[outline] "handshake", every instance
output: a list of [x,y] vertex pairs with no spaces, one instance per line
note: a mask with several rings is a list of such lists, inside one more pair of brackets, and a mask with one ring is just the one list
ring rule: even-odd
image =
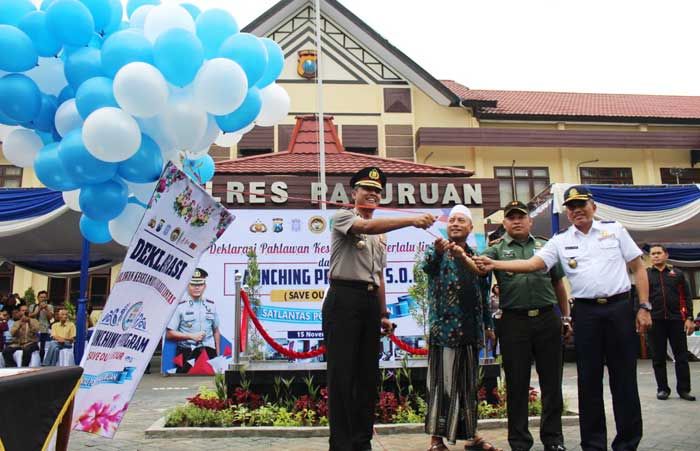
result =
[[496,269],[496,265],[494,261],[488,257],[484,256],[474,256],[473,259],[478,269],[481,271],[487,272]]

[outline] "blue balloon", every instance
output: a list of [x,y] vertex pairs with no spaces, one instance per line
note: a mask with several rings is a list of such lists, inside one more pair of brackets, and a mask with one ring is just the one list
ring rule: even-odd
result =
[[16,26],[26,14],[36,10],[36,8],[30,0],[5,0],[0,2],[0,24],[4,24]]
[[233,112],[223,116],[216,116],[216,121],[223,132],[227,133],[237,131],[246,127],[253,122],[260,112],[262,105],[262,99],[258,88],[254,87],[249,89],[246,97],[242,105]]
[[31,39],[25,32],[14,26],[6,25],[0,25],[0,70],[10,72],[23,72],[31,69],[37,65],[38,61],[38,57]]
[[0,124],[8,125],[12,126],[16,125],[20,125],[20,122],[17,121],[4,114],[1,108],[1,102],[0,105]]
[[79,226],[81,233],[85,239],[94,244],[105,244],[112,240],[111,235],[109,231],[108,222],[104,221],[96,221],[83,214],[80,219]]
[[103,33],[105,28],[109,24],[111,17],[111,9],[109,0],[80,0],[80,2],[86,6],[93,18],[95,30],[99,33]]
[[142,133],[141,147],[133,156],[119,164],[118,173],[122,178],[129,182],[138,183],[148,183],[158,180],[162,171],[163,165],[163,159],[160,148],[151,138]]
[[109,0],[110,12],[110,19],[108,23],[103,30],[105,37],[120,29],[122,24],[123,10],[123,6],[120,0]]
[[153,64],[153,48],[151,43],[140,30],[132,29],[128,29],[115,32],[106,39],[101,50],[102,54],[102,67],[103,71],[107,76],[114,77],[119,70],[124,66],[132,62],[144,62],[149,64]]
[[0,108],[9,118],[21,123],[31,122],[38,114],[41,108],[41,93],[35,82],[28,77],[22,74],[8,74],[0,79]]
[[51,5],[51,4],[55,2],[57,0],[44,0],[41,2],[40,9],[42,11],[46,11]]
[[239,33],[230,37],[224,41],[219,50],[219,56],[231,59],[239,64],[243,69],[246,74],[249,86],[254,86],[262,76],[265,71],[268,60],[267,51],[262,41],[252,34],[246,33]]
[[58,107],[57,97],[51,95],[43,94],[41,96],[41,106],[39,112],[32,122],[33,128],[38,131],[50,133],[54,126],[54,120],[56,111]]
[[94,20],[88,8],[77,0],[56,0],[47,8],[47,24],[54,37],[64,44],[76,46],[85,46],[92,39],[95,28]]
[[201,13],[201,11],[198,7],[193,4],[189,3],[182,3],[178,6],[180,6],[188,11],[194,20],[196,20]]
[[161,0],[128,0],[126,9],[127,11],[127,16],[130,18],[134,11],[141,6],[148,5],[152,5],[156,6],[161,4]]
[[81,117],[85,119],[94,111],[100,108],[107,107],[119,107],[113,93],[113,83],[112,79],[104,77],[93,77],[82,83],[78,89],[75,96],[76,106]]
[[64,72],[67,80],[71,87],[77,92],[78,87],[85,81],[91,78],[96,77],[103,76],[101,61],[101,54],[100,50],[90,47],[83,47],[69,55],[65,63]]
[[262,38],[260,39],[266,48],[268,57],[267,65],[263,74],[256,84],[257,87],[261,89],[273,83],[279,76],[282,72],[284,65],[285,57],[284,59],[284,54],[280,46],[273,40],[269,38]]
[[162,33],[157,39],[153,47],[155,65],[161,72],[167,81],[177,86],[185,86],[192,82],[204,60],[204,53],[202,45],[197,37],[192,33],[183,29],[175,28]]
[[215,164],[213,159],[209,154],[195,160],[186,159],[183,164],[183,171],[192,179],[201,184],[207,183],[209,181],[213,178],[215,171]]
[[108,221],[117,217],[125,209],[128,199],[128,188],[126,184],[119,180],[112,179],[102,183],[82,186],[79,198],[79,204],[81,209],[85,215],[94,220],[101,221]]
[[18,26],[20,29],[26,33],[33,43],[35,49],[39,56],[48,57],[57,55],[61,49],[62,45],[49,31],[46,20],[46,13],[43,11],[34,11],[23,17]]
[[46,187],[58,191],[68,191],[77,189],[81,186],[71,178],[70,174],[65,169],[62,164],[58,154],[59,144],[55,142],[44,146],[39,152],[34,162],[34,170],[37,177]]
[[54,142],[55,142],[53,135],[51,132],[47,132],[35,131],[36,134],[40,137],[42,141],[45,146]]
[[201,41],[205,51],[205,58],[210,59],[216,57],[223,42],[231,36],[239,32],[239,28],[237,23],[230,13],[221,9],[210,9],[203,12],[197,17],[195,22],[197,35]]
[[58,98],[58,104],[59,106],[66,101],[75,97],[75,92],[73,89],[70,85],[66,85],[60,92]]
[[64,168],[67,168],[73,179],[81,185],[87,185],[105,182],[112,179],[116,173],[118,168],[118,164],[103,161],[96,158],[86,149],[82,137],[82,127],[71,131],[64,137],[59,146],[59,156]]

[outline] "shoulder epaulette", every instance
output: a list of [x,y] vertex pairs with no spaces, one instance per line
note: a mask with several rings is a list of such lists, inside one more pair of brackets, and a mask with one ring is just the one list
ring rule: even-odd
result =
[[613,220],[601,220],[600,222],[604,224],[613,224],[618,222],[614,220]]
[[549,238],[542,236],[535,236],[535,238],[540,240],[547,241],[549,240]]
[[489,248],[491,246],[493,246],[503,241],[503,237],[500,237],[494,240],[489,242],[488,244]]
[[182,300],[184,301],[181,301],[177,304],[179,305],[184,304],[188,302],[187,300]]
[[209,303],[215,304],[215,302],[211,300],[207,299],[204,300]]

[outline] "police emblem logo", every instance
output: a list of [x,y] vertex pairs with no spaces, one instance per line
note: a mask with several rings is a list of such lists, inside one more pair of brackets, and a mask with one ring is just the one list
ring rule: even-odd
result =
[[379,173],[376,169],[372,169],[369,173],[369,175],[370,179],[374,180],[378,180],[379,178]]
[[283,218],[273,218],[272,223],[273,221],[273,232],[275,233],[279,233],[283,231]]
[[267,226],[260,221],[261,220],[256,220],[256,222],[252,224],[251,223],[250,229],[249,227],[250,232],[257,233],[265,233],[267,230]]
[[576,188],[572,188],[569,192],[569,197],[578,196],[579,194]]
[[323,217],[319,216],[313,216],[309,219],[308,226],[309,230],[314,233],[319,234],[325,231],[326,227],[326,221]]
[[315,50],[302,50],[298,52],[298,60],[297,71],[298,75],[304,78],[309,79],[313,79],[317,77],[318,64],[317,61],[317,55]]
[[568,266],[573,269],[574,269],[577,267],[578,263],[574,258],[570,258],[568,262]]

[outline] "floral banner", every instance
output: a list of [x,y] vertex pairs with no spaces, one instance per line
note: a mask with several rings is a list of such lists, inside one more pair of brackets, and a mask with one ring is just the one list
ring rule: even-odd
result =
[[73,429],[111,437],[115,434],[136,388],[166,326],[187,286],[200,257],[224,232],[233,219],[232,215],[192,180],[171,163],[165,169],[130,245],[122,268],[105,306],[103,315],[94,329],[82,363],[84,374],[75,400]]

